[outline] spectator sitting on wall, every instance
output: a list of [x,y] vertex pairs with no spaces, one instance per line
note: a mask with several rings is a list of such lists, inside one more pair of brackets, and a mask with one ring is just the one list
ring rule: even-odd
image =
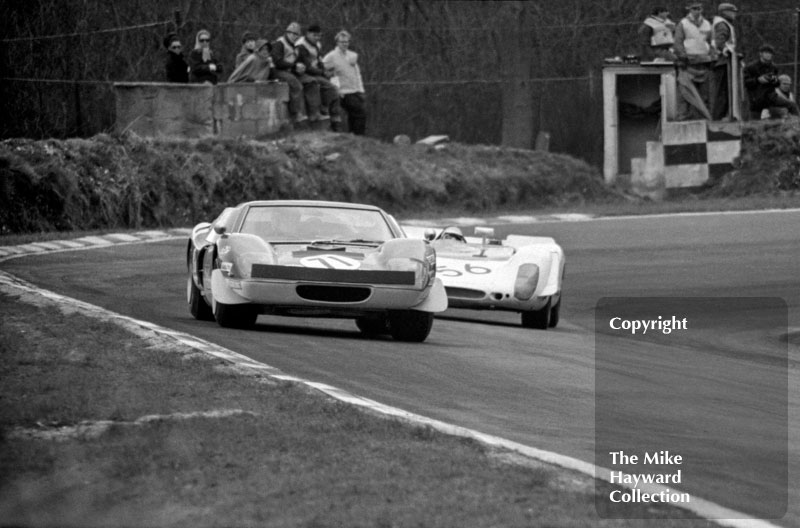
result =
[[298,56],[298,61],[305,65],[305,73],[316,80],[320,88],[321,105],[320,112],[322,117],[329,116],[331,120],[331,127],[332,131],[338,131],[341,121],[338,89],[328,79],[333,75],[325,69],[322,59],[320,42],[322,33],[319,24],[313,24],[308,27],[305,36],[300,38],[295,44]]
[[654,8],[650,16],[645,19],[639,30],[639,34],[641,39],[641,60],[646,61],[653,60],[674,61],[676,58],[672,51],[674,40],[675,23],[669,17],[669,10],[662,6],[659,6]]
[[247,57],[234,71],[228,79],[228,83],[241,82],[266,82],[269,78],[272,62],[270,55],[271,47],[270,43],[266,40],[260,39],[254,45],[255,52]]
[[242,35],[242,48],[235,58],[235,66],[236,68],[248,57],[255,53],[256,49],[256,42],[258,38],[256,34],[248,31]]
[[168,35],[163,41],[164,45],[167,50],[167,57],[165,63],[166,78],[168,83],[188,83],[189,79],[189,68],[183,54],[181,41],[177,34],[172,33]]
[[771,103],[772,103],[769,109],[771,118],[785,118],[790,114],[794,116],[800,116],[800,110],[797,105],[791,89],[792,81],[789,75],[783,74],[778,76],[778,87],[775,88]]
[[314,78],[305,73],[305,65],[298,61],[295,45],[301,34],[300,25],[296,22],[292,22],[288,26],[284,35],[272,43],[272,56],[274,67],[272,71],[272,78],[285,82],[289,85],[289,115],[296,124],[300,124],[309,119],[313,121],[320,119],[320,90],[319,85]]
[[196,36],[195,46],[189,55],[190,73],[190,82],[218,84],[218,77],[223,71],[222,65],[217,62],[214,58],[210,45],[211,33],[207,30],[203,29],[198,32]]
[[351,34],[342,29],[336,36],[336,47],[323,57],[323,63],[328,70],[332,71],[334,76],[331,80],[336,79],[334,85],[338,84],[340,96],[340,103],[347,113],[349,130],[355,135],[365,135],[366,120],[367,116],[366,111],[364,87],[358,63],[358,54],[349,49]]

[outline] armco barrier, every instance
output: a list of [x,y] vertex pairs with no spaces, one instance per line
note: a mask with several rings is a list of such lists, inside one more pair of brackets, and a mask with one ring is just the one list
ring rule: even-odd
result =
[[212,136],[227,138],[249,137],[254,138],[272,135],[291,125],[288,115],[288,86],[282,82],[201,84],[143,83],[114,83],[116,105],[116,128],[117,132],[130,131],[144,137],[165,137],[198,138]]

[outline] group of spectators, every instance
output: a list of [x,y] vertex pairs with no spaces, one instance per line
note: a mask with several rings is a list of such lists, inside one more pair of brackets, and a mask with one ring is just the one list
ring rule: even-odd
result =
[[321,48],[322,29],[318,24],[310,24],[303,35],[299,22],[291,22],[280,37],[271,41],[251,32],[243,33],[241,50],[235,57],[233,70],[226,80],[223,76],[224,66],[211,50],[211,32],[203,29],[196,34],[194,47],[186,57],[178,34],[170,34],[164,40],[167,56],[165,67],[167,81],[177,83],[217,83],[222,80],[232,83],[278,81],[285,82],[289,88],[289,116],[296,125],[330,119],[331,130],[338,131],[342,128],[342,108],[346,113],[348,128],[353,134],[364,135],[366,126],[365,92],[358,62],[358,54],[349,49],[351,35],[343,29],[335,35],[336,47],[323,56]]
[[[718,5],[716,16],[710,21],[703,16],[703,3],[690,1],[686,6],[686,14],[677,24],[670,20],[668,10],[661,6],[656,7],[639,28],[642,60],[674,62],[678,68],[677,81],[680,96],[678,102],[678,120],[705,118],[711,120],[728,120],[737,118],[736,80],[742,58],[735,25],[738,9],[734,4],[725,2]],[[746,65],[743,70],[744,84],[747,90],[751,120],[765,116],[776,118],[800,114],[791,89],[791,78],[786,75],[781,75],[773,61],[775,50],[771,44],[760,45],[758,59]]]

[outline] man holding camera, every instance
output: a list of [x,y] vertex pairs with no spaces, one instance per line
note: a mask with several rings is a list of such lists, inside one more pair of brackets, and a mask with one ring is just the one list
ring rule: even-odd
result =
[[773,101],[775,89],[778,85],[778,70],[773,62],[774,48],[768,44],[764,44],[759,49],[759,58],[744,69],[744,82],[747,89],[750,102],[750,119],[760,119],[762,111],[771,107],[780,106],[780,102]]

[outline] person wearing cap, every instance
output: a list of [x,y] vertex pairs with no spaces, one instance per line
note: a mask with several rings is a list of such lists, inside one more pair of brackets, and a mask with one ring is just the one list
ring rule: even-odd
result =
[[729,85],[733,86],[731,77],[732,73],[732,62],[737,58],[737,35],[733,24],[739,11],[733,3],[720,3],[718,7],[718,13],[712,21],[712,45],[717,53],[717,59],[714,64],[712,70],[711,114],[713,120],[721,120],[731,118],[734,113],[730,107],[731,94],[729,92]]
[[792,82],[790,77],[786,74],[778,75],[778,85],[773,92],[772,105],[769,109],[770,117],[777,118],[785,118],[790,114],[794,116],[800,116],[800,110],[797,105],[791,89]]
[[234,70],[228,80],[229,83],[242,82],[266,82],[269,78],[272,62],[270,53],[271,49],[270,42],[264,39],[260,39],[255,42],[254,48],[254,52],[245,58],[243,62]]
[[773,62],[774,48],[768,44],[763,44],[759,49],[759,56],[757,60],[747,65],[744,70],[744,83],[748,93],[750,115],[750,119],[759,119],[763,110],[771,106],[770,101],[771,96],[778,84],[778,69]]
[[258,39],[257,35],[252,32],[248,31],[243,34],[241,39],[242,45],[240,52],[235,56],[235,67],[239,67],[242,62],[256,51],[256,42]]
[[350,49],[351,35],[345,30],[341,30],[335,35],[336,47],[322,58],[326,69],[330,70],[337,81],[333,84],[338,84],[340,96],[340,103],[346,112],[349,131],[356,135],[365,135],[367,117],[364,86],[358,62],[358,54]]
[[672,47],[674,43],[674,33],[676,25],[669,17],[669,10],[662,6],[657,6],[652,11],[650,15],[645,19],[638,32],[641,44],[641,61],[657,60],[672,61],[676,58],[672,51]]
[[189,67],[183,55],[181,40],[177,34],[171,32],[163,41],[164,46],[167,50],[167,57],[165,63],[165,69],[167,82],[174,83],[189,83]]
[[295,47],[296,43],[301,36],[301,28],[299,23],[293,22],[287,26],[286,33],[272,43],[272,58],[274,66],[272,71],[271,78],[285,82],[289,85],[289,113],[294,123],[300,125],[308,120],[315,121],[321,119],[320,108],[321,103],[319,85],[315,79],[306,73],[304,64],[298,61],[297,51]]
[[323,119],[329,117],[331,121],[331,127],[332,131],[338,131],[342,120],[340,115],[339,94],[338,89],[329,80],[332,74],[326,70],[322,62],[321,43],[322,30],[319,24],[312,24],[307,28],[305,36],[301,37],[295,44],[298,56],[298,61],[305,65],[306,74],[311,76],[318,82],[320,89],[321,105],[320,112]]
[[710,119],[709,103],[711,64],[714,58],[711,43],[712,28],[710,22],[703,17],[703,8],[701,2],[691,2],[686,6],[687,14],[677,25],[675,33],[674,52],[677,58],[676,63],[679,67],[678,76],[679,90],[681,94],[677,101],[677,120],[704,119]]

